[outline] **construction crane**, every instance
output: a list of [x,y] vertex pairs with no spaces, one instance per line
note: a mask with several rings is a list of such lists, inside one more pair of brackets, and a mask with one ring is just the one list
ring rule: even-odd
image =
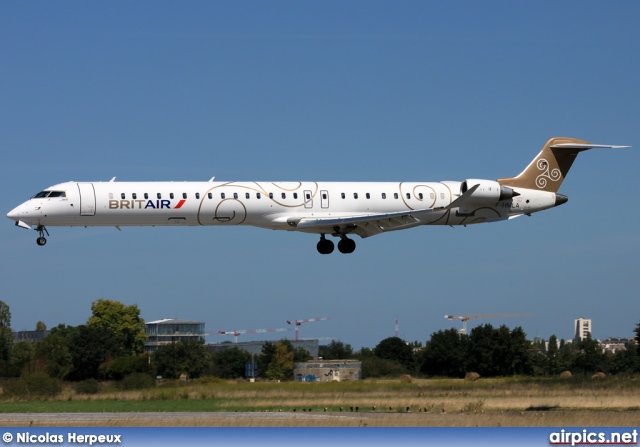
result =
[[273,329],[269,328],[269,329],[244,330],[230,331],[225,331],[219,330],[217,334],[224,335],[234,335],[234,343],[237,343],[239,335],[248,334],[258,334],[272,332],[282,332],[292,330],[289,328],[277,328]]
[[329,317],[324,317],[320,318],[314,318],[310,319],[294,320],[293,322],[289,320],[287,320],[287,324],[295,325],[295,340],[299,340],[299,327],[302,323],[320,321],[329,320]]
[[522,317],[535,316],[532,314],[475,314],[473,315],[460,315],[462,316],[445,315],[444,318],[451,320],[461,320],[463,326],[459,333],[466,334],[467,328],[467,323],[470,319],[487,318],[499,318],[518,317]]

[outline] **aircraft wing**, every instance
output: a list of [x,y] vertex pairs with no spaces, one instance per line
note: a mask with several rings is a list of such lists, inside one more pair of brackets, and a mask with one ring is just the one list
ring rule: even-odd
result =
[[390,231],[409,228],[422,224],[421,217],[425,216],[432,213],[433,209],[423,209],[419,210],[411,210],[393,213],[348,216],[333,218],[302,218],[295,224],[296,230],[315,233],[340,234],[345,234],[354,233],[364,238]]

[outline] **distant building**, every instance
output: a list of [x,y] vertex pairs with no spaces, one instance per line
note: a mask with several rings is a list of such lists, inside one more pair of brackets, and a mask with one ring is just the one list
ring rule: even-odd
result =
[[636,342],[634,338],[616,338],[610,337],[605,340],[600,342],[600,347],[602,348],[602,352],[605,353],[609,352],[614,354],[619,351],[626,350],[628,343],[633,343],[635,346]]
[[44,339],[50,332],[49,330],[42,330],[40,331],[21,331],[13,332],[14,340],[15,343],[26,341],[26,342],[35,343]]
[[574,340],[577,342],[586,340],[590,336],[592,332],[592,327],[591,323],[592,323],[591,319],[587,319],[582,317],[575,320],[574,329],[575,327],[574,336]]
[[154,352],[162,346],[172,343],[191,340],[200,341],[204,341],[205,333],[204,329],[205,323],[200,321],[193,321],[174,318],[172,319],[164,319],[145,323],[145,331],[148,339],[144,346],[145,352]]
[[362,362],[358,360],[317,360],[306,362],[294,363],[294,380],[305,382],[320,382],[360,380],[362,377]]

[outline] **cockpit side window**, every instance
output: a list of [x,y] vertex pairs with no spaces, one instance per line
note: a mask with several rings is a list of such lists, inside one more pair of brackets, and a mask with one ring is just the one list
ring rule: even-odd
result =
[[48,197],[51,192],[52,191],[43,191],[38,193],[32,198],[43,198]]

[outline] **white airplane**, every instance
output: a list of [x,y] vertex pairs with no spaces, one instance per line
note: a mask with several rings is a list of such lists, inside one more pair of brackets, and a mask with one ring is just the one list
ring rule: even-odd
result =
[[119,231],[121,226],[213,226],[250,225],[267,229],[297,231],[321,235],[316,249],[323,255],[333,252],[334,244],[326,235],[339,238],[338,248],[341,253],[352,253],[357,245],[350,235],[357,235],[364,238],[386,232],[426,225],[465,225],[506,220],[551,208],[567,202],[568,198],[557,192],[578,153],[593,148],[623,148],[628,146],[597,145],[578,139],[560,137],[550,139],[537,156],[518,176],[496,180],[468,179],[463,181],[421,182],[214,182],[213,178],[207,182],[115,182],[115,177],[108,182],[65,182],[45,189],[6,214],[17,226],[38,231],[37,245],[46,245],[47,226],[115,226]]

